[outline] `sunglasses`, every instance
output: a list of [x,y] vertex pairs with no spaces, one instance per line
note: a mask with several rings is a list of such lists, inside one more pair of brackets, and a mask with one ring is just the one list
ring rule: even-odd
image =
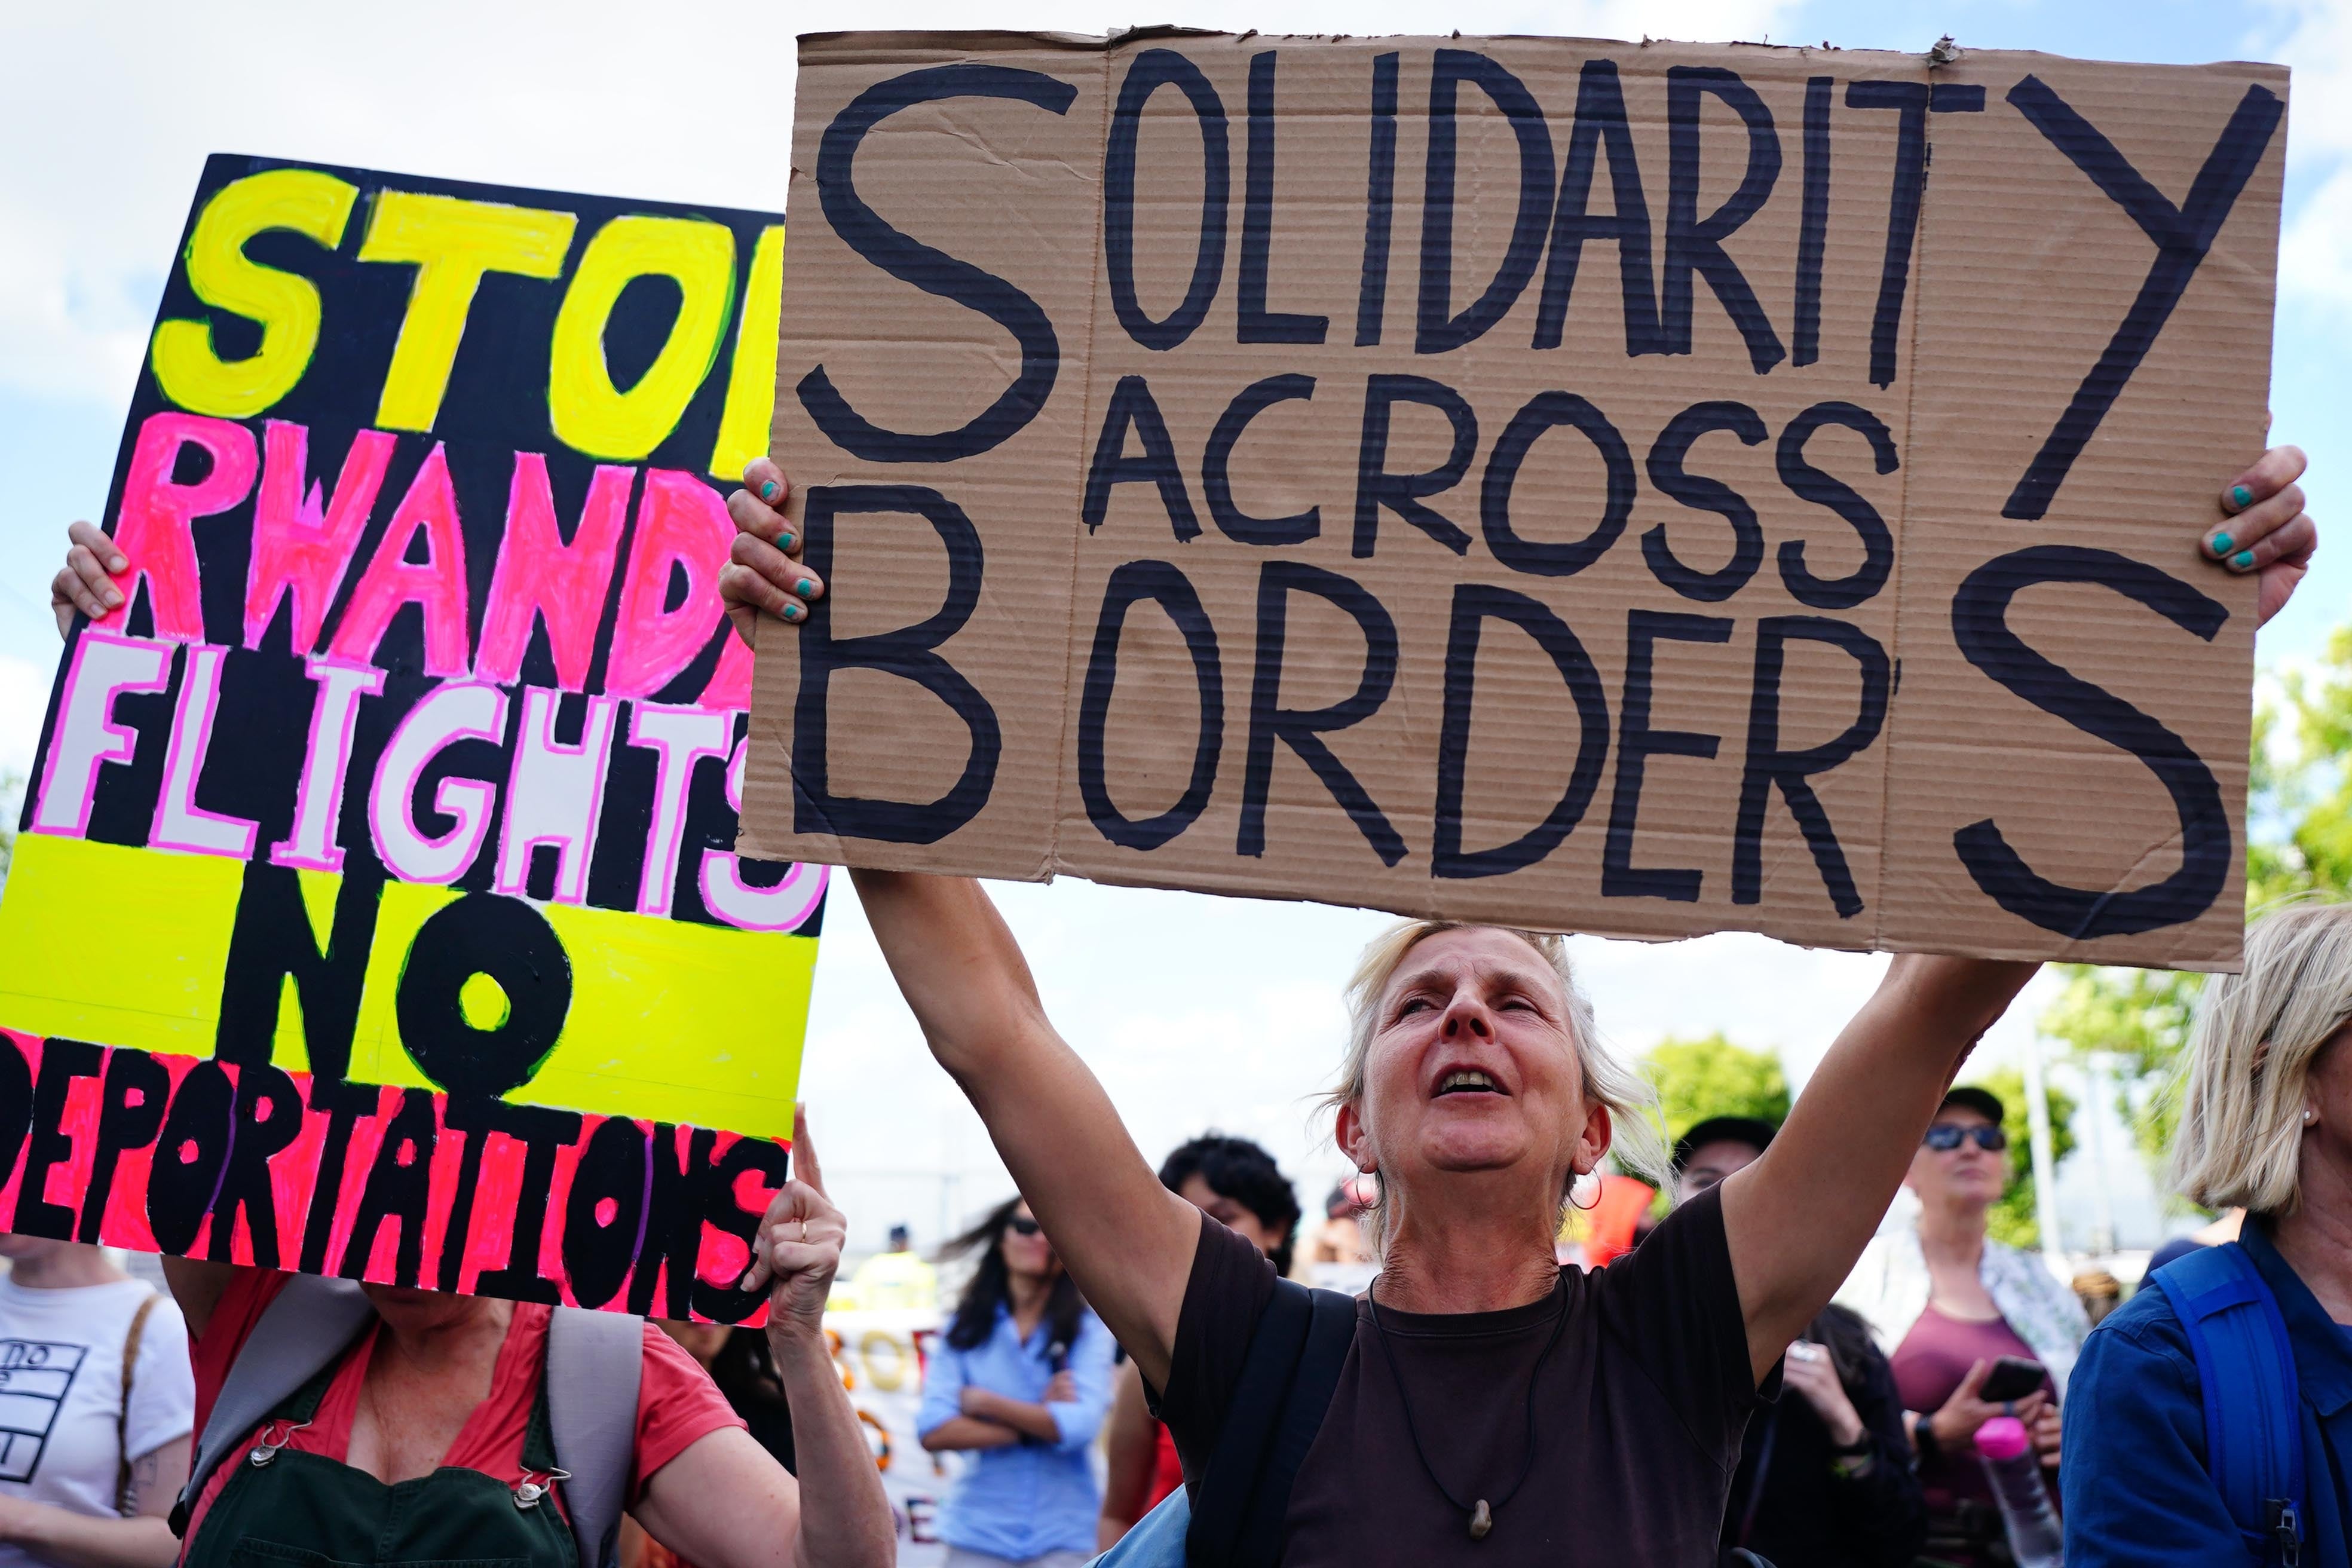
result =
[[1014,1216],[1006,1220],[1006,1229],[1012,1233],[1026,1237],[1039,1235],[1042,1230],[1041,1223],[1031,1217]]
[[1989,1152],[2001,1152],[2009,1145],[2005,1131],[1998,1126],[1987,1125],[1966,1126],[1953,1123],[1936,1123],[1927,1130],[1923,1140],[1924,1146],[1937,1152],[1949,1152],[1959,1148],[1964,1141],[1972,1140],[1979,1149]]

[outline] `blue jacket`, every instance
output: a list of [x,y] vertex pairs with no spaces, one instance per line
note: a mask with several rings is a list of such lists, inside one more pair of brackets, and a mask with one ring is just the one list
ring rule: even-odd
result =
[[[2200,1568],[2245,1568],[2252,1559],[2207,1471],[2201,1387],[2186,1337],[2164,1291],[2147,1284],[2091,1333],[2074,1374],[2064,1412],[2062,1465],[2066,1568],[2136,1568],[2151,1563]],[[2304,1563],[2347,1563],[2347,1521],[2352,1519],[2352,1331],[2335,1324],[2273,1247],[2263,1225],[2249,1222],[2240,1241],[2275,1296],[2291,1340],[2300,1384],[2307,1498]]]
[[[1076,1386],[1076,1403],[1049,1405],[1061,1437],[1052,1444],[1033,1439],[970,1455],[940,1517],[940,1534],[948,1544],[1018,1563],[1059,1550],[1094,1554],[1100,1500],[1089,1450],[1108,1412],[1114,1342],[1097,1315],[1083,1312],[1066,1363]],[[970,1351],[956,1350],[942,1337],[934,1342],[927,1360],[918,1432],[926,1436],[959,1414],[961,1391],[968,1384],[1024,1402],[1039,1403],[1053,1374],[1048,1361],[1047,1326],[1041,1322],[1025,1344],[1020,1341],[1010,1311],[1001,1306],[990,1338]]]

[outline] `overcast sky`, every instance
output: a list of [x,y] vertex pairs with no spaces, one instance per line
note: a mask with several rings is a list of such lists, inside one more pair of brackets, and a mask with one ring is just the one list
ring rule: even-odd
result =
[[[57,651],[45,588],[68,519],[98,514],[161,285],[205,155],[229,150],[504,184],[782,210],[786,190],[794,33],[843,27],[1004,26],[1091,31],[1148,20],[1281,32],[1502,32],[1801,42],[1918,50],[1948,32],[1964,45],[2163,62],[2259,58],[2294,66],[2287,216],[2273,377],[2275,434],[2315,453],[2314,510],[2341,514],[2347,414],[2328,378],[2352,350],[2352,0],[1180,0],[1142,15],[1071,0],[862,0],[857,5],[572,4],[163,5],[0,7],[0,770],[28,762]],[[1212,1123],[1261,1139],[1296,1173],[1310,1208],[1340,1165],[1307,1111],[1338,1054],[1338,983],[1381,918],[1354,911],[1063,883],[999,889],[1061,1026],[1101,1072],[1149,1155]],[[929,1240],[944,1209],[971,1209],[1006,1189],[976,1121],[925,1053],[844,883],[829,916],[803,1081],[829,1164],[841,1173],[860,1241],[903,1216]],[[1874,983],[1883,961],[1726,936],[1665,946],[1585,942],[1578,949],[1605,1029],[1622,1050],[1717,1028],[1779,1051],[1800,1078]],[[2346,615],[2352,549],[2340,542],[2262,646],[2267,666],[2307,655]],[[2040,987],[1990,1049],[2013,1053]]]

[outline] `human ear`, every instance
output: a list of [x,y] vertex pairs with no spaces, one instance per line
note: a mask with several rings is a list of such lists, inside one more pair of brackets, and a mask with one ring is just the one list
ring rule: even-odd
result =
[[1598,1167],[1613,1142],[1613,1122],[1611,1110],[1605,1103],[1595,1102],[1591,1108],[1577,1146],[1571,1167],[1574,1174],[1580,1177],[1590,1173]]
[[1339,1106],[1334,1133],[1335,1142],[1358,1171],[1369,1173],[1377,1172],[1377,1159],[1372,1151],[1368,1129],[1357,1107],[1350,1102]]

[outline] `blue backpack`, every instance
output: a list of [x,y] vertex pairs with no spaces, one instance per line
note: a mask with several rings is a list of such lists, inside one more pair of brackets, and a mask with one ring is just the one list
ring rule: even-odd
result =
[[1214,1449],[1196,1485],[1176,1489],[1093,1563],[1091,1568],[1276,1568],[1282,1553],[1285,1515],[1294,1479],[1323,1423],[1354,1336],[1357,1310],[1352,1298],[1279,1279],[1255,1331]]
[[2209,1472],[2255,1563],[2294,1568],[2300,1563],[2306,1492],[2297,1375],[2290,1342],[2275,1297],[2243,1248],[2235,1243],[2198,1249],[2153,1274],[2182,1326],[2200,1378]]

